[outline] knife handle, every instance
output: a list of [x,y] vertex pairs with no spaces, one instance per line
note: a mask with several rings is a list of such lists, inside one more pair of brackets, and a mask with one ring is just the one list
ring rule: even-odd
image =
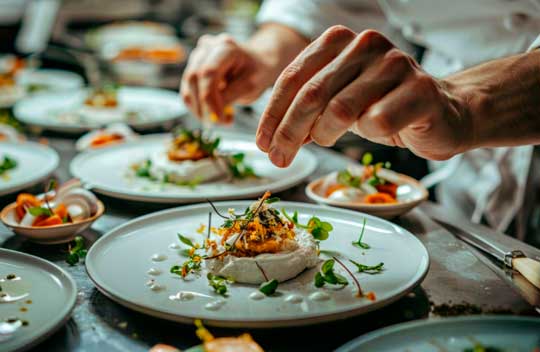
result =
[[540,262],[530,258],[524,257],[513,258],[512,262],[513,268],[523,275],[525,278],[535,286],[540,289]]

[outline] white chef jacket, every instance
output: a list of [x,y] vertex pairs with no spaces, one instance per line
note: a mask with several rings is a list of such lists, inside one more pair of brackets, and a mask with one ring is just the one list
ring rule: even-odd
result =
[[[277,22],[293,28],[310,38],[315,38],[331,25],[342,24],[356,31],[371,28],[381,30],[384,34],[392,33],[387,24],[398,29],[405,38],[427,48],[421,65],[429,73],[437,77],[442,77],[488,60],[522,52],[540,46],[540,0],[382,0],[376,1],[348,0],[267,0],[263,4],[258,15],[258,23]],[[433,163],[435,168],[444,167],[447,178],[437,187],[438,200],[449,208],[478,222],[484,219],[493,227],[501,231],[506,229],[523,204],[533,147],[479,149],[462,154],[450,162]],[[401,43],[394,34],[391,38],[397,46],[401,48]]]

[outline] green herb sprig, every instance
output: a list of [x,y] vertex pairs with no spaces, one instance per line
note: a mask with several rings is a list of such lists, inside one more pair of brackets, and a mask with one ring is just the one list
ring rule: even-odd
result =
[[316,287],[320,288],[327,284],[344,286],[348,285],[348,280],[343,276],[335,272],[334,269],[335,259],[327,259],[323,264],[320,271],[315,275],[314,283]]
[[66,258],[67,263],[72,266],[76,264],[81,260],[84,259],[87,253],[87,249],[85,248],[84,239],[80,236],[76,236],[73,242],[73,245],[71,244],[68,245],[68,254]]
[[14,159],[6,155],[2,157],[4,158],[0,164],[0,175],[2,175],[9,170],[14,168],[17,167],[17,161]]
[[359,273],[364,273],[372,275],[381,273],[383,271],[384,263],[382,262],[376,265],[371,266],[367,265],[361,264],[353,260],[349,261],[354,264],[357,268]]
[[208,272],[207,277],[209,285],[213,288],[215,292],[223,296],[227,296],[228,289],[227,286],[228,283],[232,283],[235,281],[231,279],[216,275],[209,273]]
[[369,249],[371,248],[370,245],[362,241],[365,232],[366,222],[366,218],[364,218],[362,227],[361,232],[357,241],[353,241],[352,243],[353,245],[363,249]]
[[261,292],[267,296],[273,295],[276,291],[278,287],[279,283],[277,279],[271,279],[271,280],[264,282],[260,285],[259,290]]
[[202,262],[206,255],[198,253],[200,250],[204,250],[204,246],[202,247],[195,243],[185,236],[179,233],[178,232],[177,236],[180,242],[188,246],[190,249],[185,252],[184,254],[189,257],[182,265],[175,265],[170,268],[170,273],[181,276],[183,278],[187,277],[191,273],[199,272],[202,266]]
[[298,227],[306,230],[313,235],[316,240],[322,241],[328,239],[330,232],[333,231],[333,226],[329,222],[325,222],[314,216],[310,218],[307,224],[300,224],[298,220],[298,213],[299,212],[295,211],[292,216],[289,215],[283,207],[281,211],[286,218],[293,223]]
[[248,178],[257,177],[257,176],[253,168],[247,165],[245,161],[245,153],[236,153],[225,157],[227,164],[230,172],[233,178],[240,179],[244,179]]

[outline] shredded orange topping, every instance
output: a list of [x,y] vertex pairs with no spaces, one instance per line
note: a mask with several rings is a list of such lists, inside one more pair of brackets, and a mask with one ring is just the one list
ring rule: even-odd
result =
[[364,200],[366,203],[371,204],[386,204],[395,203],[398,201],[390,195],[386,193],[384,193],[378,192],[378,193],[367,195]]

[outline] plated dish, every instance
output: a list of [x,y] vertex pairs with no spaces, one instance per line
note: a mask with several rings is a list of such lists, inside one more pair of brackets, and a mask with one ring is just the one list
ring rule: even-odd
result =
[[28,62],[21,58],[11,55],[0,55],[0,107],[10,107],[25,96],[39,92],[55,90],[60,91],[79,88],[83,86],[83,79],[78,75],[68,71],[49,69],[30,68]]
[[373,164],[372,154],[366,153],[363,158],[361,165],[351,165],[346,169],[331,173],[310,183],[306,188],[307,196],[319,203],[343,207],[363,211],[371,214],[388,218],[400,215],[411,209],[428,198],[428,192],[419,182],[410,177],[395,172],[390,169],[390,164],[381,162]]
[[111,146],[130,141],[132,141],[138,138],[138,134],[133,131],[129,126],[123,123],[115,123],[104,128],[92,131],[85,134],[78,139],[75,146],[78,151],[81,151],[101,148]]
[[404,352],[409,351],[430,352],[540,352],[540,319],[510,316],[477,316],[440,319],[433,319],[404,323],[377,330],[362,336],[346,344],[336,351],[340,352],[381,351]]
[[[0,141],[0,161],[4,166],[4,170],[0,176],[0,196],[15,192],[38,183],[50,175],[57,167],[59,163],[59,156],[54,150],[47,146],[31,142],[4,142]],[[41,165],[37,169],[36,165]]]
[[[275,327],[313,324],[358,315],[389,304],[405,294],[421,281],[427,271],[429,260],[426,249],[414,236],[401,228],[381,219],[341,209],[298,203],[280,202],[266,194],[256,202],[241,201],[194,205],[154,213],[129,222],[103,236],[90,249],[86,258],[87,272],[99,290],[112,299],[132,309],[162,318],[187,323],[199,318],[209,325],[232,327]],[[411,252],[407,257],[399,255],[405,247]],[[124,277],[120,284],[117,277]]]
[[18,234],[40,243],[61,243],[71,241],[76,235],[84,230],[103,214],[104,206],[91,192],[83,188],[78,180],[73,180],[56,187],[55,181],[51,181],[43,193],[38,196],[26,193],[19,194],[15,202],[6,206],[0,213],[0,220],[9,228]]
[[216,132],[216,136],[204,136],[192,131],[179,131],[176,135],[164,134],[139,137],[137,141],[130,142],[81,154],[74,158],[70,166],[71,173],[97,192],[119,198],[149,202],[184,203],[220,199],[255,197],[268,190],[275,192],[288,188],[300,182],[311,174],[316,169],[316,158],[308,151],[302,149],[290,168],[281,169],[272,165],[265,154],[258,149],[251,135],[222,131]]
[[113,123],[123,122],[136,129],[143,129],[161,126],[167,123],[172,123],[187,111],[174,92],[157,88],[105,86],[99,89],[86,89],[74,90],[67,93],[46,93],[26,98],[18,102],[14,108],[14,113],[17,118],[30,125],[61,132],[83,132],[106,126]]
[[40,258],[19,252],[0,248],[0,342],[2,351],[8,352],[28,350],[55,332],[68,320],[76,301],[77,291],[75,283],[68,273],[59,267]]

